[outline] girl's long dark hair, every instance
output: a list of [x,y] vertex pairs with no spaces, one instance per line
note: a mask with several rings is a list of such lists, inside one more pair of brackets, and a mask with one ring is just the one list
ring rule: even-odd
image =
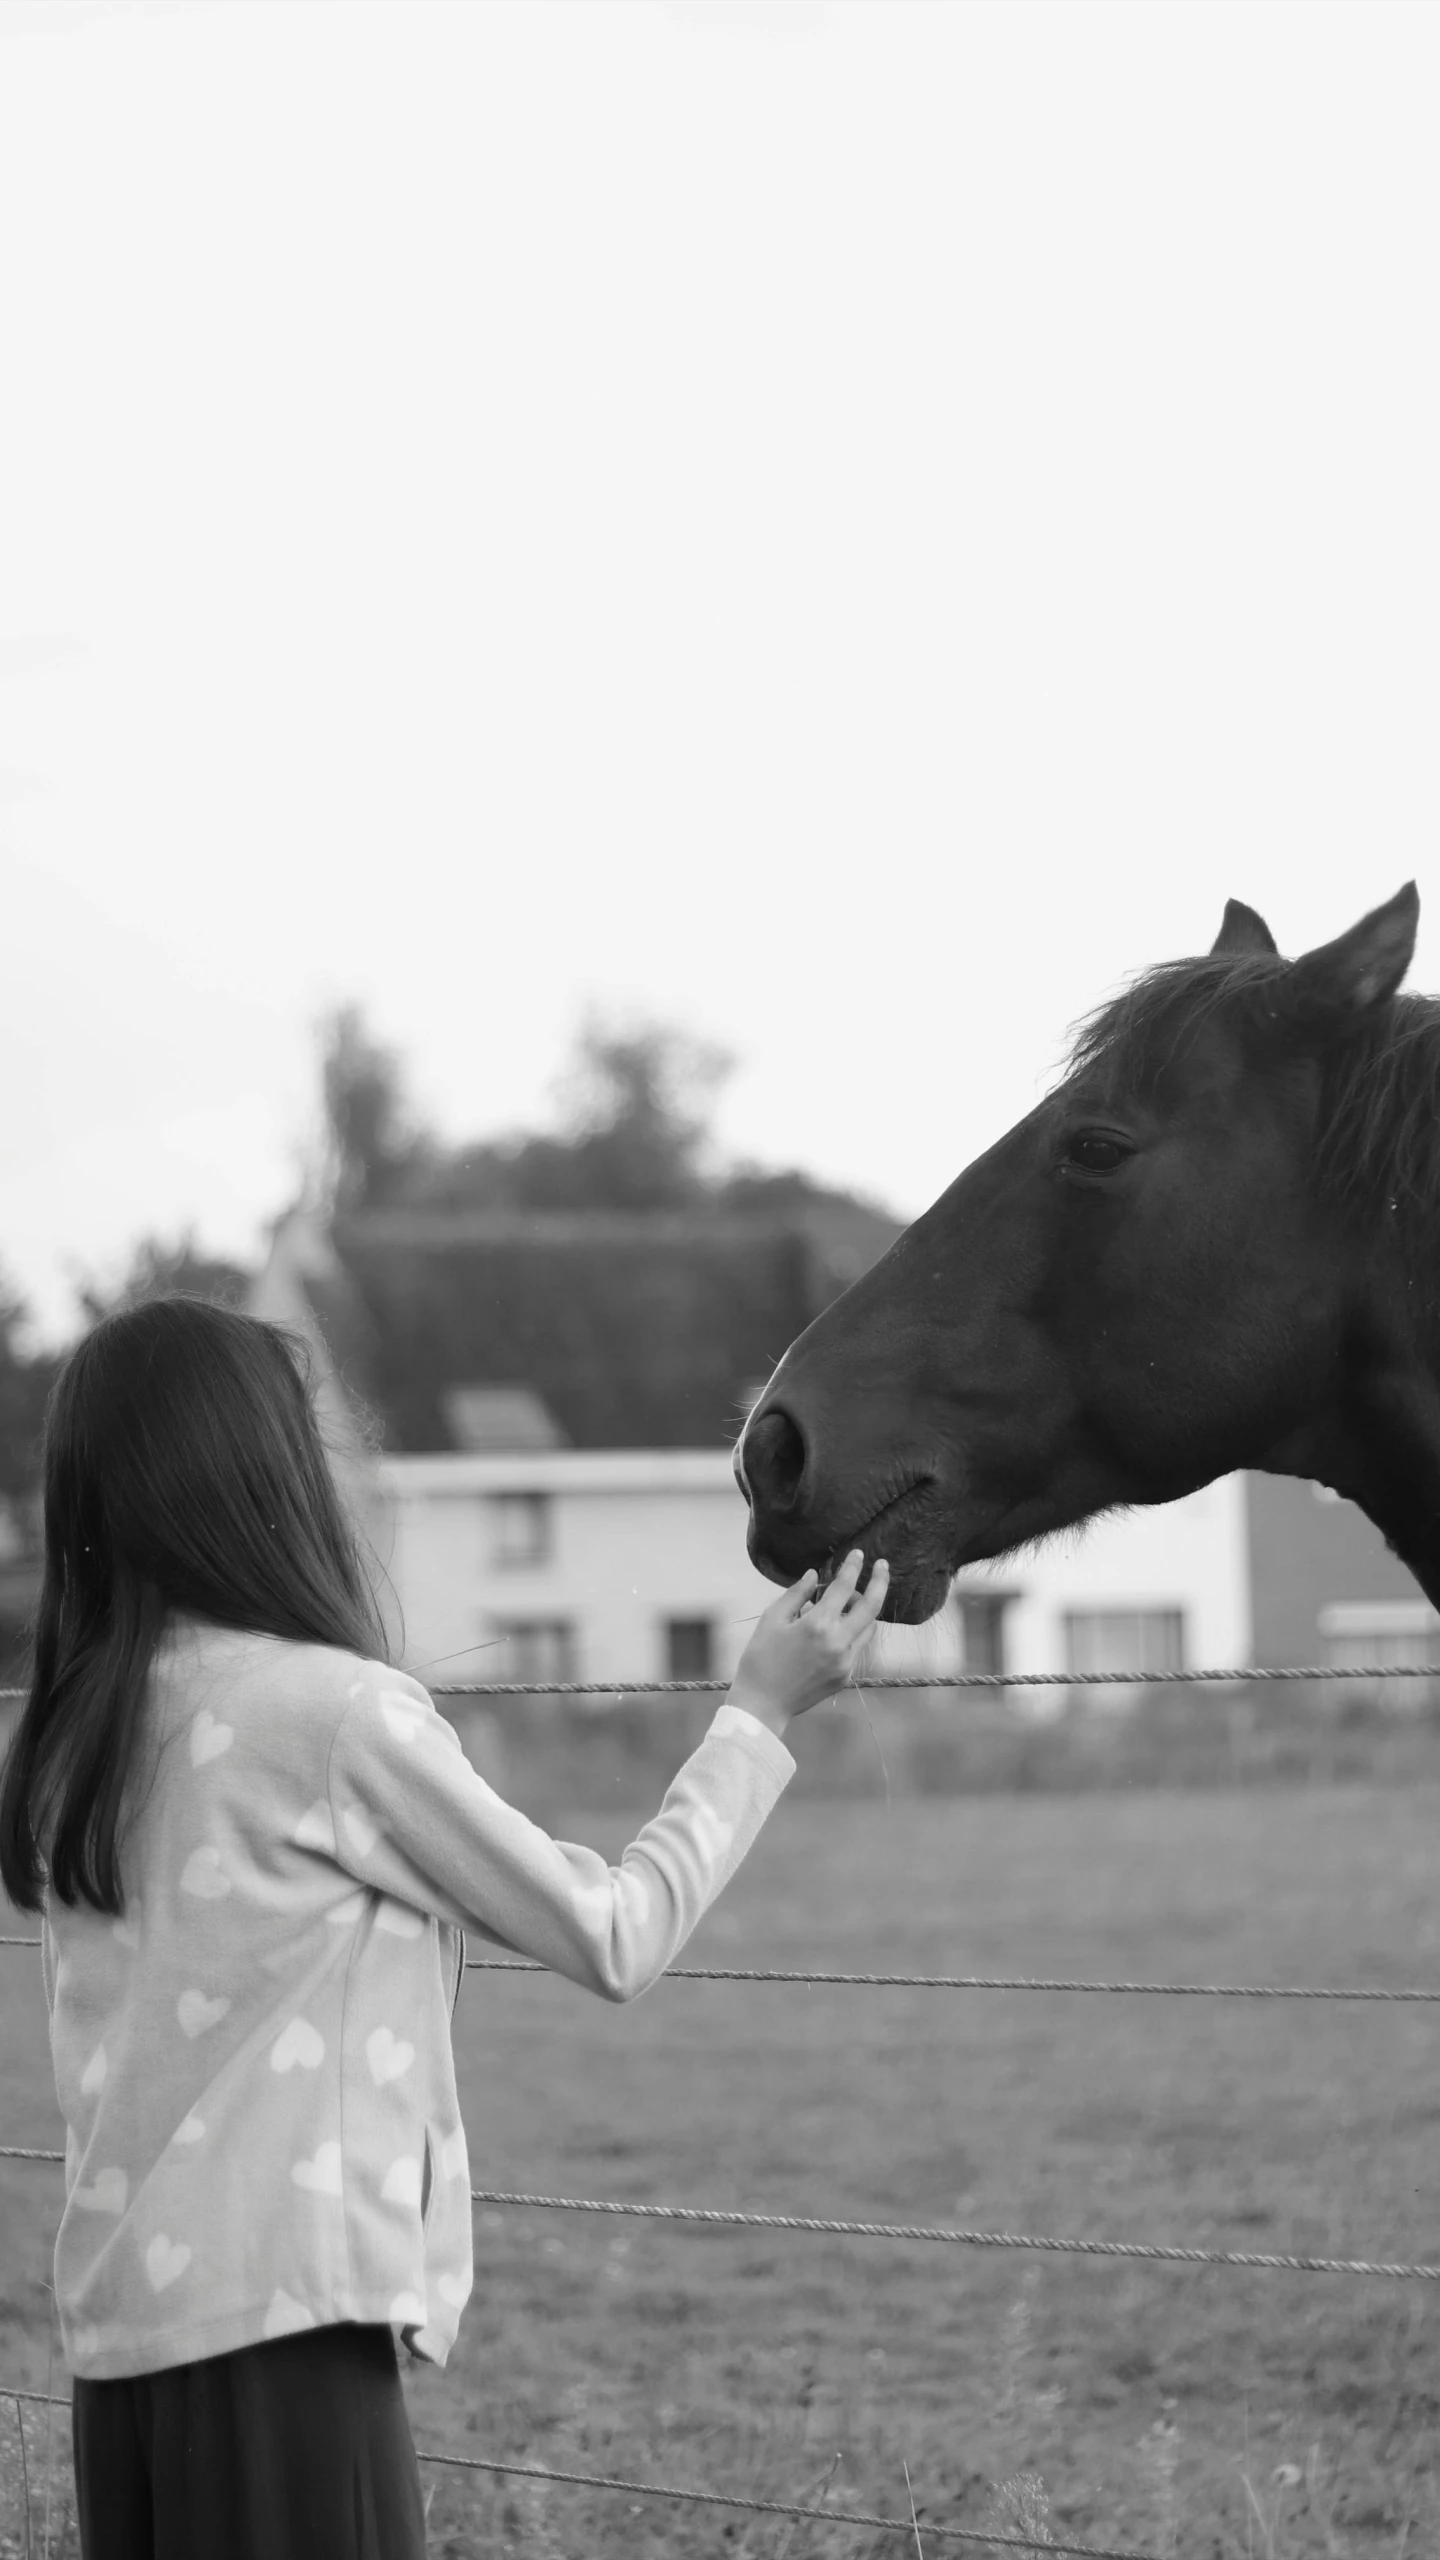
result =
[[189,1296],[157,1299],[101,1321],[70,1354],[51,1389],[44,1430],[44,1572],[34,1631],[33,1674],[0,1781],[0,1883],[19,1909],[41,1911],[46,1892],[118,1917],[123,1909],[118,1833],[153,1653],[172,1610],[232,1628],[389,1659],[387,1639],[359,1540],[327,1462],[307,1345],[280,1327]]

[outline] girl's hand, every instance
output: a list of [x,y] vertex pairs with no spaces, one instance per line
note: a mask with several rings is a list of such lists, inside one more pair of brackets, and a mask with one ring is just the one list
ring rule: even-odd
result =
[[888,1563],[880,1558],[873,1564],[863,1596],[857,1590],[864,1554],[857,1548],[848,1554],[825,1592],[816,1597],[817,1576],[812,1568],[763,1612],[743,1652],[729,1695],[731,1703],[750,1712],[780,1736],[792,1718],[832,1695],[850,1680],[860,1648],[877,1621],[888,1584]]

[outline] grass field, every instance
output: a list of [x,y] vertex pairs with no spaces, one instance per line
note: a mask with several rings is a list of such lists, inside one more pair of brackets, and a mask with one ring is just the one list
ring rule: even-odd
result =
[[[1440,2289],[1422,2282],[1139,2264],[818,2235],[690,2231],[598,2216],[477,2209],[477,2287],[448,2371],[410,2370],[405,2385],[419,2445],[907,2515],[906,2466],[928,2560],[927,2522],[1017,2529],[1005,2482],[1038,2474],[1049,2533],[1193,2560],[1440,2554]],[[555,1980],[468,1974],[456,2022],[457,2060],[477,2186],[1323,2255],[1440,2260],[1440,2008],[671,1983],[616,2011]],[[786,1800],[687,1962],[1314,1983],[1440,1981],[1440,1787],[1429,1785],[850,1803]],[[791,2560],[915,2551],[900,2537],[428,2470],[432,2553],[562,2560],[721,2552]],[[43,2388],[58,2170],[4,2163],[0,2377]],[[0,2059],[7,2141],[58,2143],[38,1961],[4,1958]],[[0,2551],[23,2551],[13,2407],[0,2407]],[[591,1814],[561,1826],[617,1854],[635,1821]],[[44,2417],[26,2426],[39,2553]],[[54,2472],[51,2552],[68,2488],[68,2460]]]

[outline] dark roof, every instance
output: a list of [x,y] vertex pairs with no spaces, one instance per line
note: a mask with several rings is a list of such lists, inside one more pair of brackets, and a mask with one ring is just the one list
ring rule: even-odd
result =
[[766,1377],[796,1334],[894,1240],[899,1222],[862,1207],[821,1199],[815,1217],[618,1213],[367,1213],[335,1226],[336,1275],[305,1286],[341,1376],[378,1414],[388,1451],[427,1453],[457,1446],[446,1398],[456,1388],[527,1387],[539,1397],[569,1442],[579,1448],[722,1446],[734,1439],[748,1392]]
[[473,1453],[547,1450],[565,1445],[563,1435],[542,1399],[529,1386],[452,1386],[443,1391],[441,1402],[450,1445]]

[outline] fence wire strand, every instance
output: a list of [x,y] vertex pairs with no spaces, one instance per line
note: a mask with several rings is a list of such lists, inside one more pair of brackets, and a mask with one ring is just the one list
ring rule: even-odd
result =
[[[867,1676],[849,1684],[867,1691],[997,1690],[1042,1687],[1085,1688],[1115,1686],[1133,1689],[1159,1686],[1353,1680],[1440,1679],[1440,1665],[1334,1665],[1254,1666],[1133,1672],[928,1672]],[[617,1699],[635,1696],[725,1694],[733,1684],[732,1679],[713,1677],[701,1679],[511,1682],[500,1681],[434,1684],[429,1693],[435,1697],[599,1697]],[[0,1701],[23,1698],[29,1693],[22,1687],[0,1687]]]
[[[1440,1665],[1326,1666],[1181,1669],[1149,1672],[927,1672],[860,1677],[849,1684],[870,1691],[975,1690],[1045,1687],[1084,1688],[1110,1686],[1141,1688],[1171,1685],[1265,1683],[1403,1678],[1440,1679]],[[487,1682],[438,1684],[430,1694],[436,1696],[620,1697],[671,1694],[694,1695],[725,1693],[733,1682],[714,1677],[694,1680],[635,1680],[600,1682]]]
[[[574,2485],[787,2518],[816,2521],[912,2535],[912,2519],[745,2496],[540,2466],[519,2460],[468,2457],[417,2446],[417,2460],[445,2467],[529,2480],[542,2485]],[[946,2525],[926,2519],[925,2532],[938,2540],[1016,2551],[1033,2560],[1037,2550],[1033,2537]],[[1056,2553],[1058,2560],[1152,2560],[1152,2555],[1135,2550],[1047,2539],[1043,2549]],[[66,2397],[0,2385],[0,2399],[70,2409],[72,2403]]]
[[[617,2200],[562,2197],[525,2191],[471,2190],[471,2204],[495,2207],[582,2212],[700,2226],[799,2232],[814,2234],[1184,2264],[1434,2281],[1440,2281],[1440,2265],[1421,2262],[1386,2262],[1045,2235],[984,2231],[945,2225],[921,2225]],[[19,2146],[0,2146],[0,2158],[63,2166],[63,2153]]]
[[[703,2492],[662,2485],[487,2459],[421,2452],[420,2459],[460,2467],[548,2482],[552,2481],[683,2500],[692,2503],[742,2509],[751,2513],[812,2520],[914,2535],[912,2520],[848,2510],[750,2498],[730,2493]],[[1040,2560],[1034,2537],[946,2525],[925,2519],[924,2534],[935,2539],[1021,2553],[1024,2560]],[[1078,2560],[1152,2560],[1146,2553],[1046,2538],[1043,2550]]]
[[[1440,1986],[1352,1987],[1199,1984],[1036,1977],[983,1977],[956,1975],[882,1974],[775,1969],[671,1966],[661,1979],[872,1987],[1183,1996],[1248,1999],[1284,1999],[1385,2002],[1440,2002]],[[548,1975],[550,1969],[523,1959],[466,1959],[466,1970]],[[30,1940],[0,1940],[0,1944],[38,1943]]]
[[[1045,1977],[998,1977],[822,1971],[773,1968],[703,1967],[670,1966],[662,1979],[850,1987],[891,1987],[964,1990],[1126,1994],[1130,1995],[1396,2003],[1440,2003],[1440,1986],[1335,1986],[1203,1984]],[[469,1959],[465,1969],[486,1973],[509,1973],[553,1980],[552,1970],[529,1959]],[[32,1935],[0,1935],[0,1948],[39,1948],[41,1941]]]
[[1204,2265],[1440,2281],[1440,2264],[1346,2260],[1276,2253],[1216,2250],[1194,2247],[984,2231],[949,2226],[917,2225],[722,2209],[550,2196],[525,2192],[472,2190],[472,2204],[587,2212],[713,2226],[797,2231],[818,2234]]

